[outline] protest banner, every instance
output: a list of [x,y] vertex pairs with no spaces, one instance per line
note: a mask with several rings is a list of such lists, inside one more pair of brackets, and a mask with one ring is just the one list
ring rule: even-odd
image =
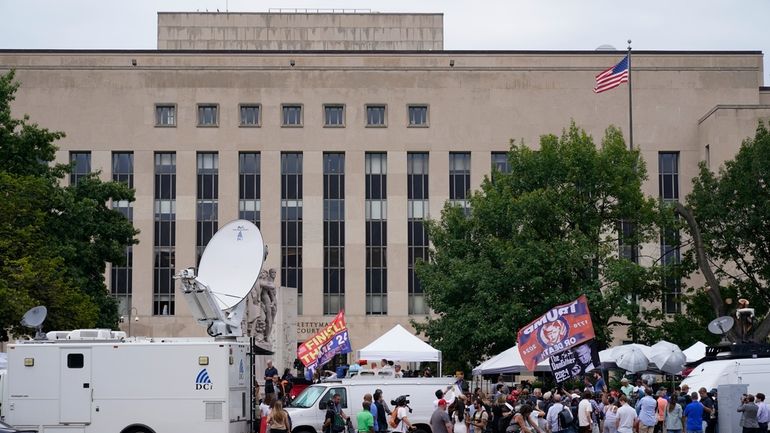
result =
[[517,343],[520,354],[525,365],[530,371],[534,371],[538,363],[547,359],[551,356],[594,338],[595,336],[586,296],[582,295],[576,300],[567,304],[556,306],[518,331]]
[[549,359],[551,370],[556,382],[560,384],[573,378],[600,367],[599,352],[595,339],[584,343],[560,353],[552,355]]
[[306,368],[313,370],[318,369],[338,354],[348,353],[352,351],[344,315],[344,311],[340,311],[332,321],[298,347],[297,352],[297,356]]

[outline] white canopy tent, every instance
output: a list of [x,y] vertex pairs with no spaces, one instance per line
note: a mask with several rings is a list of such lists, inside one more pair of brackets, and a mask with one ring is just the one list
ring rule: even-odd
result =
[[442,367],[442,359],[441,352],[420,339],[398,324],[389,331],[362,349],[357,352],[358,359],[376,360],[383,359],[411,362],[416,362],[423,361],[439,363],[439,372],[441,375]]
[[707,345],[699,341],[687,348],[683,350],[686,357],[687,362],[694,362],[699,360],[706,356],[706,349]]
[[[472,370],[472,374],[477,375],[501,374],[518,373],[524,371],[528,371],[520,355],[517,344],[513,347],[483,362]],[[536,366],[536,371],[550,371],[550,365],[547,359]]]
[[7,369],[8,362],[7,359],[7,353],[0,352],[0,369]]

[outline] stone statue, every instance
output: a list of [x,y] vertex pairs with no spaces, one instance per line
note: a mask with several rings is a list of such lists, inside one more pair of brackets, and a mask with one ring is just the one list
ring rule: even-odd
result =
[[262,306],[265,324],[263,332],[264,337],[263,341],[268,341],[274,324],[278,306],[277,304],[275,280],[276,275],[276,271],[274,268],[270,268],[268,272],[263,271],[258,280],[259,285],[261,289],[260,294],[260,298]]
[[260,293],[261,291],[260,282],[264,275],[268,274],[263,270],[247,296],[246,323],[243,328],[247,336],[261,338],[264,334],[265,320],[264,311],[262,307]]
[[246,335],[252,337],[256,337],[257,341],[264,343],[268,343],[274,325],[278,307],[277,302],[275,281],[276,273],[276,269],[272,268],[268,271],[264,270],[260,272],[259,276],[254,286],[251,290],[247,298],[246,328]]

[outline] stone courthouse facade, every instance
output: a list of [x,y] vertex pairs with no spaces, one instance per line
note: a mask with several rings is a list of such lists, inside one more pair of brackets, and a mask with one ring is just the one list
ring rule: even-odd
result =
[[[79,174],[99,170],[103,178],[127,181],[136,189],[136,203],[114,203],[141,230],[127,266],[109,269],[107,283],[133,321],[131,334],[157,336],[201,336],[205,331],[194,323],[171,275],[193,265],[216,228],[238,217],[257,222],[270,249],[267,266],[278,270],[277,284],[298,289],[296,336],[301,342],[344,307],[354,350],[361,348],[397,323],[405,325],[428,314],[420,284],[413,272],[414,261],[428,254],[423,219],[437,217],[447,200],[466,206],[469,195],[495,167],[506,170],[505,153],[512,138],[536,147],[541,133],[558,133],[572,120],[599,139],[608,125],[618,125],[627,133],[628,97],[626,86],[600,94],[593,94],[594,76],[626,55],[618,51],[445,51],[442,14],[206,13],[161,13],[158,17],[158,50],[0,50],[0,71],[15,69],[22,84],[13,107],[17,116],[27,112],[39,125],[66,132],[56,159],[77,162],[77,170],[68,181],[76,182]],[[751,51],[719,52],[643,51],[633,53],[634,143],[642,151],[650,176],[644,187],[649,195],[680,201],[688,193],[699,162],[706,161],[713,170],[735,154],[742,139],[753,134],[758,119],[770,119],[770,88],[763,87],[762,53]],[[666,245],[646,245],[644,255],[658,257]],[[679,309],[673,287],[665,308],[674,313]]]

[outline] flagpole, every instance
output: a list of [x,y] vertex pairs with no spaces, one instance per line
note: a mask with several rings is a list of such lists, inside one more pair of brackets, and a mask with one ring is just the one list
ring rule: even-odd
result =
[[[633,128],[632,79],[631,56],[631,41],[629,38],[628,43],[628,88],[629,110],[629,150],[634,150],[633,137]],[[636,290],[633,290],[632,294],[634,307],[634,319],[638,318],[639,306]],[[636,324],[632,322],[632,327],[634,328],[631,333],[633,343],[637,343],[637,337]],[[632,233],[635,233],[635,225],[630,221]],[[632,260],[638,264],[638,256],[636,259],[632,254]],[[632,248],[637,249],[639,246],[636,243],[632,244]]]
[[629,38],[628,43],[628,83],[628,88],[629,110],[629,150],[633,150],[634,146],[633,139],[633,122],[632,99],[632,79],[631,56],[631,41]]

